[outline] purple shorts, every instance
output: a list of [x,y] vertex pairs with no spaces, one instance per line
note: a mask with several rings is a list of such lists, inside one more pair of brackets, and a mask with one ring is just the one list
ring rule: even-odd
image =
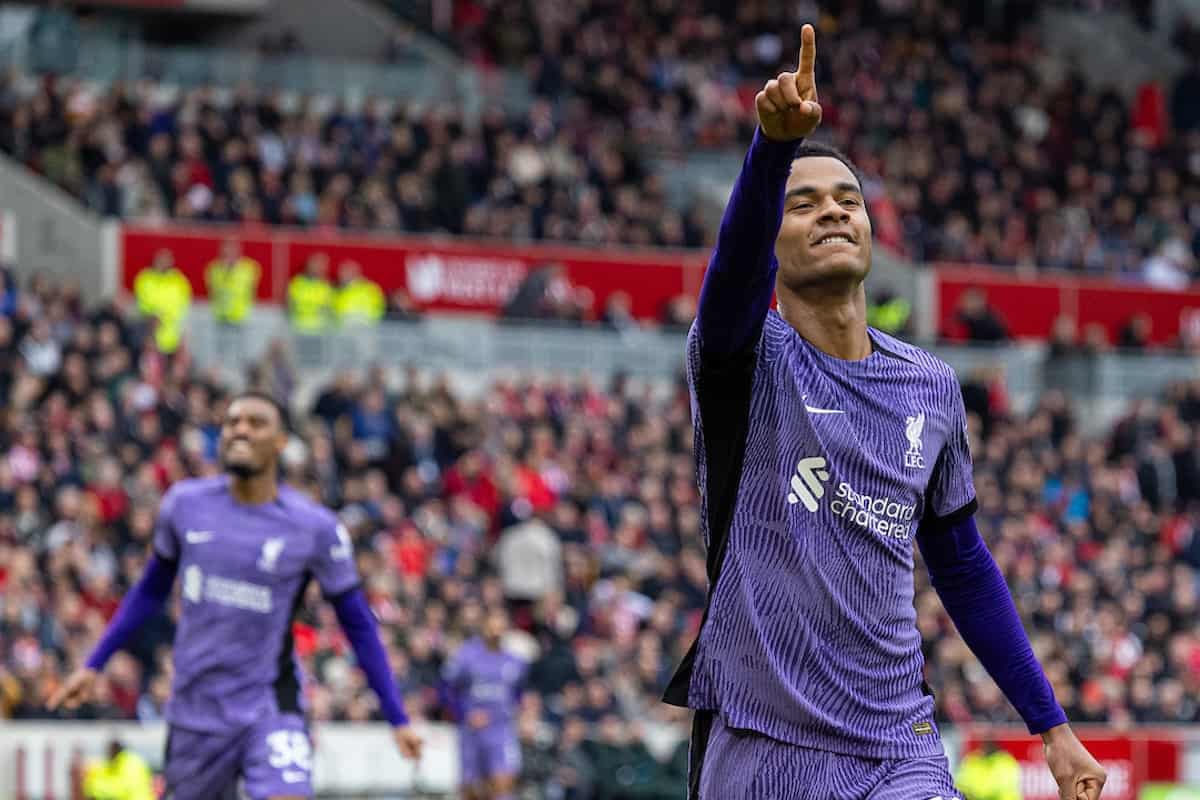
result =
[[312,796],[312,747],[305,720],[298,714],[287,713],[267,716],[250,727],[227,735],[193,731],[175,726],[170,727],[164,773],[170,800],[223,800],[236,797],[238,778],[243,780],[246,794],[253,800],[262,800],[274,796]]
[[461,782],[465,786],[475,785],[499,776],[516,775],[521,771],[521,756],[519,742],[511,725],[493,725],[477,731],[465,725],[460,727]]
[[958,800],[961,796],[954,787],[947,758],[943,755],[916,758],[878,759],[816,750],[779,741],[754,732],[727,728],[718,714],[697,711],[692,740],[689,800],[868,800]]

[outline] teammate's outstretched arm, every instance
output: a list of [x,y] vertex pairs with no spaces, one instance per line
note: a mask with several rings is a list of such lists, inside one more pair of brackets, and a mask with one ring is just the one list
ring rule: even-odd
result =
[[768,82],[755,98],[759,125],[723,215],[715,246],[701,290],[696,321],[703,355],[721,356],[741,352],[755,340],[769,309],[777,266],[774,250],[783,215],[785,189],[792,162],[800,142],[817,128],[822,117],[815,82],[815,31],[811,25],[803,25],[799,63],[796,72],[785,72]]
[[177,571],[177,561],[165,559],[152,554],[141,578],[124,598],[101,639],[83,667],[77,670],[48,700],[48,709],[55,710],[61,706],[71,710],[90,700],[97,677],[108,661],[142,625],[162,608],[170,593]]
[[1059,787],[1061,800],[1097,800],[1107,777],[1104,770],[1077,739],[1031,647],[1006,582],[979,533],[973,516],[946,524],[923,523],[916,536],[933,585],[960,634],[1024,720],[1031,734],[1041,734],[1049,767]]
[[411,727],[393,677],[384,647],[380,639],[377,621],[362,590],[354,559],[353,544],[346,529],[330,514],[328,520],[320,526],[317,550],[310,567],[322,591],[334,607],[339,622],[351,644],[360,667],[365,674],[368,684],[378,697],[382,714],[393,727],[393,737],[403,756],[413,759],[420,758],[422,740]]
[[331,600],[337,617],[351,644],[360,667],[364,671],[369,685],[379,698],[381,711],[384,717],[393,727],[393,736],[400,751],[407,758],[420,759],[422,740],[411,727],[395,684],[385,649],[380,638],[376,619],[361,588],[356,587]]

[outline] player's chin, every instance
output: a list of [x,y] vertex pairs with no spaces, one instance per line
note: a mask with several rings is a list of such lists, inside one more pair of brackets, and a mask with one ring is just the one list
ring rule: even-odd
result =
[[247,459],[234,457],[224,459],[223,464],[226,471],[240,478],[247,478],[256,474],[260,471],[256,464]]
[[845,251],[833,253],[816,254],[804,270],[804,283],[813,284],[826,284],[832,281],[852,280],[865,278],[869,269],[869,264],[858,252]]

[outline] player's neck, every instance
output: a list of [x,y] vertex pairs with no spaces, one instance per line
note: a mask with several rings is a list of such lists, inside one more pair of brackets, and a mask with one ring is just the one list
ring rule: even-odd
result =
[[274,475],[268,472],[249,476],[230,475],[230,491],[233,498],[237,503],[247,505],[260,505],[274,501],[278,494],[278,485]]
[[862,284],[859,283],[845,292],[834,292],[821,287],[814,287],[809,292],[796,292],[777,284],[778,309],[782,318],[806,340],[826,354],[845,360],[860,360],[871,354],[872,346],[867,328],[865,294]]

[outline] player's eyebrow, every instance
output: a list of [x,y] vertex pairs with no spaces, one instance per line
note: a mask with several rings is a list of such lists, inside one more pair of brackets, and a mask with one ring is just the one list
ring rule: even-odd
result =
[[[809,185],[801,185],[788,191],[785,196],[785,202],[796,196],[809,196],[818,194],[821,192],[820,188]],[[855,183],[843,181],[833,185],[833,193],[837,194],[852,193],[861,195],[863,190]]]

